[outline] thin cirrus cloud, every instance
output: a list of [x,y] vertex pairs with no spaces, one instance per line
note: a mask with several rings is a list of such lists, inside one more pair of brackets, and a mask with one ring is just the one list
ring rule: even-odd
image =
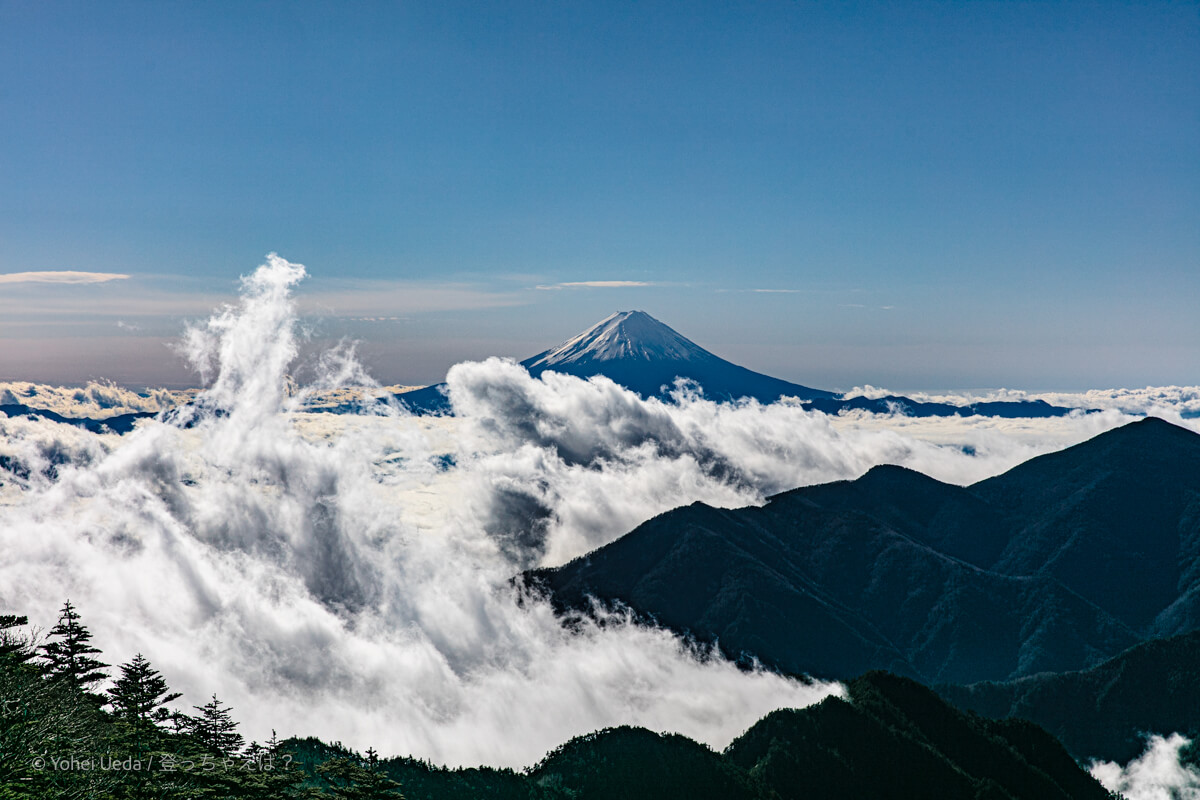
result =
[[112,281],[128,279],[132,276],[126,274],[79,271],[29,271],[23,272],[0,274],[0,284],[34,283],[47,284],[87,284],[104,283]]
[[[233,299],[233,283],[228,281],[229,291],[224,291],[212,281],[200,282],[169,278],[141,276],[119,291],[97,289],[83,293],[57,290],[56,286],[95,284],[115,282],[132,276],[106,273],[58,272],[0,274],[0,284],[24,285],[24,292],[0,293],[0,319],[16,317],[78,315],[114,317],[128,323],[138,316],[184,316],[205,315]],[[357,317],[388,317],[398,314],[479,309],[523,305],[530,301],[523,293],[496,291],[474,284],[390,280],[386,281],[319,281],[297,301],[305,314],[320,316]]]
[[718,293],[743,293],[766,294],[796,294],[803,293],[805,290],[790,288],[759,288],[737,289],[730,289],[722,288],[715,291]]
[[587,281],[564,282],[555,284],[537,285],[536,290],[556,290],[576,288],[630,288],[655,286],[653,282],[623,280],[595,280]]

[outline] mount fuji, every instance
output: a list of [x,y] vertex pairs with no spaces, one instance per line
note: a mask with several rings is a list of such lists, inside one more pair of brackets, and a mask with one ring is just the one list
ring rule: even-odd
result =
[[[646,398],[669,398],[678,377],[698,383],[707,399],[729,401],[747,397],[770,404],[784,397],[796,397],[806,402],[838,403],[839,394],[811,388],[758,373],[727,361],[706,350],[645,312],[636,310],[615,313],[560,344],[519,362],[533,377],[552,371],[583,378],[602,375]],[[396,397],[415,412],[437,412],[450,410],[443,383],[400,394]]]
[[[773,403],[784,397],[796,397],[808,408],[834,414],[844,410],[861,410],[888,414],[898,412],[913,416],[947,416],[975,414],[1004,417],[1041,417],[1067,415],[1072,409],[1049,405],[1043,401],[984,402],[966,406],[920,402],[900,396],[846,398],[841,394],[800,385],[749,370],[716,356],[642,310],[616,312],[563,343],[520,362],[534,378],[550,370],[586,379],[600,374],[644,397],[669,398],[678,378],[689,379],[700,386],[706,398],[724,402],[750,397],[762,403]],[[415,412],[449,411],[443,383],[397,395],[398,399]]]
[[770,404],[785,396],[808,400],[836,398],[834,393],[792,383],[755,372],[722,359],[701,347],[643,311],[626,311],[613,314],[567,341],[521,362],[534,378],[549,370],[584,378],[603,375],[644,397],[667,397],[678,377],[693,380],[702,387],[704,395],[710,399],[725,401],[748,397]]

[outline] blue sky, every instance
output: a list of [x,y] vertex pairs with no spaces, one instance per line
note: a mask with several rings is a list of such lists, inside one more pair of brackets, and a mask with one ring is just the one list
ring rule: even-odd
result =
[[[136,385],[194,381],[165,346],[183,325],[234,294],[237,279],[274,251],[310,269],[299,298],[319,340],[353,335],[377,377],[386,382],[434,382],[453,361],[495,354],[529,356],[616,310],[642,308],[720,355],[780,377],[834,389],[869,383],[896,388],[1078,388],[1200,382],[1200,6],[1196,3],[53,3],[0,1],[0,376],[68,383],[101,376]],[[16,273],[63,271],[129,276],[99,283],[10,277]],[[649,285],[538,288],[603,281]]]

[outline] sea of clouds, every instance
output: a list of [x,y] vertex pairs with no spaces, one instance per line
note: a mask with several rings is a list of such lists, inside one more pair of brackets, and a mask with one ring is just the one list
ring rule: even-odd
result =
[[[799,485],[856,477],[878,463],[902,464],[950,482],[968,484],[1129,421],[1128,407],[1047,420],[917,419],[861,414],[830,417],[790,403],[716,404],[681,385],[674,403],[644,400],[603,378],[586,380],[550,373],[536,380],[508,359],[459,364],[446,377],[453,417],[414,417],[394,403],[363,403],[359,414],[310,414],[315,398],[371,391],[372,383],[346,345],[304,366],[316,378],[301,387],[292,382],[299,350],[292,291],[305,269],[274,256],[245,280],[241,300],[187,331],[179,348],[206,380],[190,403],[101,385],[78,402],[132,410],[174,408],[122,438],[24,416],[0,420],[0,605],[48,628],[66,597],[77,605],[109,660],[122,663],[141,651],[191,703],[215,693],[233,706],[250,736],[308,734],[447,764],[526,766],[574,735],[621,723],[679,732],[720,748],[772,708],[807,705],[842,688],[742,670],[690,647],[666,632],[620,623],[563,628],[545,601],[523,595],[511,579],[525,567],[560,564],[613,540],[658,513],[699,500],[726,507],[755,503]],[[1163,416],[1195,426],[1179,413],[1186,400],[1162,406]]]
[[129,413],[155,413],[187,401],[194,395],[195,391],[178,391],[156,388],[139,392],[105,381],[89,381],[81,387],[64,387],[20,381],[0,381],[0,406],[20,405],[49,410],[64,416],[99,419]]
[[[1041,400],[1052,405],[1074,408],[1097,409],[1114,409],[1128,414],[1191,418],[1200,417],[1200,386],[1148,386],[1140,389],[1119,388],[1090,390],[1081,392],[1033,392],[1003,388],[973,392],[958,392],[936,393],[919,392],[906,394],[913,400],[963,406],[980,402]],[[855,388],[845,393],[846,398],[858,397],[878,398],[898,394],[886,389],[867,385]]]

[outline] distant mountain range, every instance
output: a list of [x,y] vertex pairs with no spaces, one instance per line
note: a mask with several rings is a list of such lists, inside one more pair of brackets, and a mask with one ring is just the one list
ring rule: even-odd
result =
[[[898,412],[910,416],[987,416],[1011,418],[1061,417],[1075,410],[1041,401],[997,401],[960,405],[920,401],[894,395],[872,398],[858,396],[850,398],[764,375],[721,359],[642,311],[626,311],[613,314],[569,340],[520,362],[534,378],[550,371],[586,378],[602,375],[642,396],[669,399],[679,377],[699,385],[706,398],[723,402],[747,398],[770,404],[786,397],[797,398],[806,408],[832,414],[856,410],[886,414]],[[32,416],[81,427],[94,432],[128,433],[139,420],[156,414],[141,412],[99,419],[64,416],[45,409],[18,404],[0,406],[0,413],[9,416]],[[415,413],[446,413],[451,411],[443,383],[396,394],[392,397]],[[362,410],[362,403],[357,400],[316,406],[308,410],[326,413],[354,413]]]
[[1091,669],[1054,674],[1045,673],[1005,682],[985,682],[964,686],[937,686],[937,692],[958,707],[994,718],[1019,717],[1031,720],[1058,737],[1078,760],[1097,759],[1126,763],[1143,752],[1145,732],[1179,732],[1196,742],[1190,751],[1194,764],[1200,768],[1200,630],[1186,634],[1147,641]]
[[0,414],[11,418],[23,416],[47,419],[55,422],[74,425],[96,433],[108,433],[125,434],[132,430],[137,420],[156,415],[152,412],[135,412],[99,419],[63,416],[51,410],[20,404],[0,404]]
[[[866,798],[965,800],[1110,800],[1107,792],[1074,761],[1058,741],[1034,724],[1017,720],[991,721],[957,711],[929,690],[913,681],[883,673],[870,673],[848,683],[846,699],[831,697],[809,708],[778,710],[761,719],[721,753],[677,734],[661,734],[633,727],[612,728],[571,739],[524,773],[492,769],[445,769],[409,757],[380,760],[378,768],[400,784],[405,796],[463,800],[485,797],[500,800],[589,800],[683,798],[690,800],[860,800]],[[296,754],[294,763],[312,772],[318,764],[337,757],[362,758],[338,746],[307,739],[283,742],[283,749]]]
[[[643,311],[617,312],[561,344],[520,362],[534,378],[549,370],[586,379],[600,374],[644,397],[669,398],[678,377],[698,383],[707,398],[724,402],[748,397],[763,403],[773,403],[784,397],[795,397],[812,409],[832,413],[844,410],[862,410],[884,413],[900,412],[913,416],[984,415],[1006,417],[1043,417],[1064,415],[1073,410],[1039,401],[985,402],[964,406],[916,401],[899,396],[845,398],[836,393],[792,383],[746,369],[714,355]],[[395,396],[415,412],[447,411],[449,407],[442,383]]]
[[774,496],[764,506],[725,510],[698,503],[657,516],[615,542],[563,566],[529,572],[523,580],[547,593],[561,610],[586,614],[590,596],[702,641],[715,642],[726,655],[788,672],[843,678],[871,669],[885,669],[933,683],[969,683],[1088,668],[1150,638],[1200,629],[1200,435],[1150,417],[1067,449],[1031,460],[1000,476],[963,488],[897,466],[876,467],[859,479],[803,488]]

